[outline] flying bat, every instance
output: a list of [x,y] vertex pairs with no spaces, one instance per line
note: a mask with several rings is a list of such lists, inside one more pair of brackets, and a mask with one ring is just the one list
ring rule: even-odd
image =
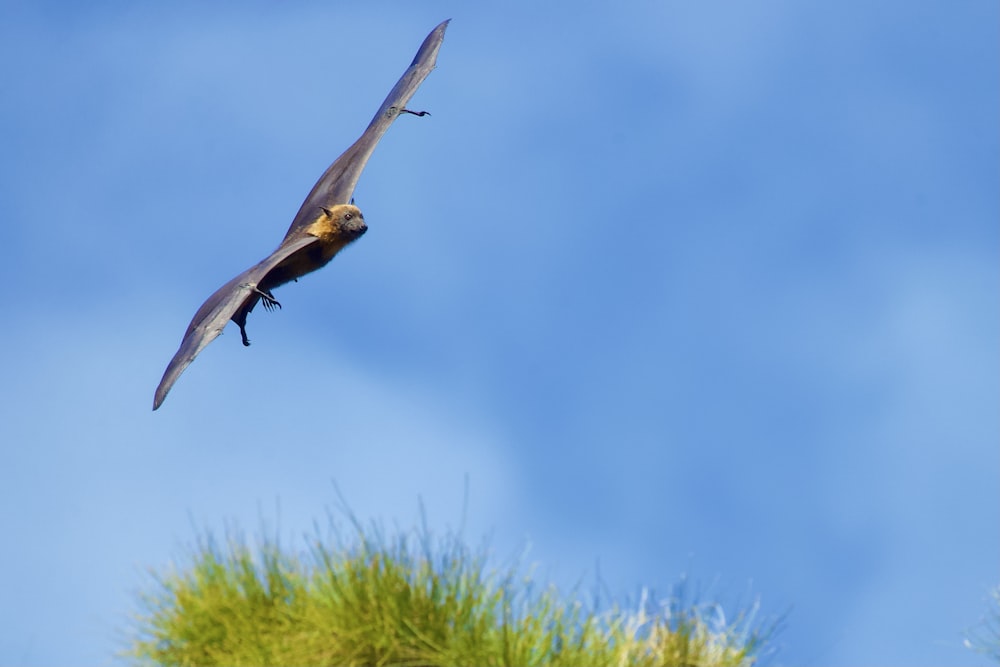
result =
[[239,326],[244,346],[250,345],[246,330],[246,317],[260,301],[267,310],[281,307],[271,290],[325,266],[340,250],[364,234],[367,228],[361,211],[353,205],[352,196],[360,175],[377,144],[394,120],[403,113],[422,116],[428,113],[408,110],[404,107],[435,66],[437,56],[449,21],[443,21],[426,37],[411,64],[390,92],[361,137],[333,162],[314,186],[300,208],[279,247],[265,259],[226,283],[203,303],[188,326],[178,350],[168,365],[155,392],[153,410],[158,409],[179,376],[204,348],[221,333],[230,319]]

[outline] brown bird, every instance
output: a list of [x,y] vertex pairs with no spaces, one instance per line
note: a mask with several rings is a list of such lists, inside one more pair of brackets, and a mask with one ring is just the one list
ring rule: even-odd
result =
[[426,37],[411,64],[393,88],[360,138],[327,169],[304,201],[279,247],[268,257],[228,282],[205,301],[195,315],[186,331],[180,347],[168,365],[155,393],[153,411],[160,406],[178,377],[204,348],[221,333],[230,319],[240,327],[243,345],[250,345],[246,332],[246,318],[260,300],[268,311],[281,306],[271,292],[275,288],[325,266],[341,249],[364,234],[367,229],[362,213],[352,202],[352,195],[360,175],[375,147],[392,122],[402,113],[424,116],[428,113],[410,111],[404,107],[433,68],[449,21],[443,21]]

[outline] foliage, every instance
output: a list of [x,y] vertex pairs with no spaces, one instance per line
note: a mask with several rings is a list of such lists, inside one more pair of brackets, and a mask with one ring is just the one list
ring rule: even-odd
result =
[[282,549],[277,539],[261,539],[254,550],[241,538],[230,536],[222,547],[208,533],[199,540],[185,567],[153,575],[153,590],[140,595],[141,607],[126,655],[137,664],[190,665],[591,665],[733,666],[754,664],[772,630],[754,626],[754,613],[744,614],[727,625],[718,606],[652,602],[645,592],[635,612],[617,606],[605,611],[584,611],[582,603],[564,601],[553,587],[536,593],[531,577],[519,574],[518,566],[488,571],[484,552],[473,552],[454,537],[434,540],[427,530],[386,539],[379,528],[364,529],[352,518],[355,534],[350,545],[339,539],[335,549],[319,538],[308,538],[309,549],[299,556]]

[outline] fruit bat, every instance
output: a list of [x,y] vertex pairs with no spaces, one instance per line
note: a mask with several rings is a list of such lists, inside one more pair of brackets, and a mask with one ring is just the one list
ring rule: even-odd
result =
[[153,410],[158,409],[178,377],[204,348],[221,333],[230,319],[239,326],[244,346],[250,344],[245,328],[247,316],[260,301],[268,311],[281,306],[271,292],[277,287],[323,267],[344,247],[364,234],[367,228],[362,213],[353,204],[352,195],[360,175],[377,144],[393,121],[403,112],[423,117],[427,113],[410,111],[404,107],[433,68],[449,21],[443,21],[427,36],[409,67],[395,85],[360,138],[335,160],[314,186],[300,208],[279,247],[268,257],[231,280],[210,296],[198,310],[188,327],[178,350],[168,365],[155,392]]

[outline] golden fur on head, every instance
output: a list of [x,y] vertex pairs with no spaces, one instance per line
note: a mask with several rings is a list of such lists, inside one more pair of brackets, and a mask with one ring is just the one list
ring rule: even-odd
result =
[[345,244],[358,238],[367,230],[363,215],[357,207],[351,204],[342,204],[326,208],[320,208],[320,214],[314,222],[305,228],[305,233],[315,236],[326,243],[337,243],[341,242]]

